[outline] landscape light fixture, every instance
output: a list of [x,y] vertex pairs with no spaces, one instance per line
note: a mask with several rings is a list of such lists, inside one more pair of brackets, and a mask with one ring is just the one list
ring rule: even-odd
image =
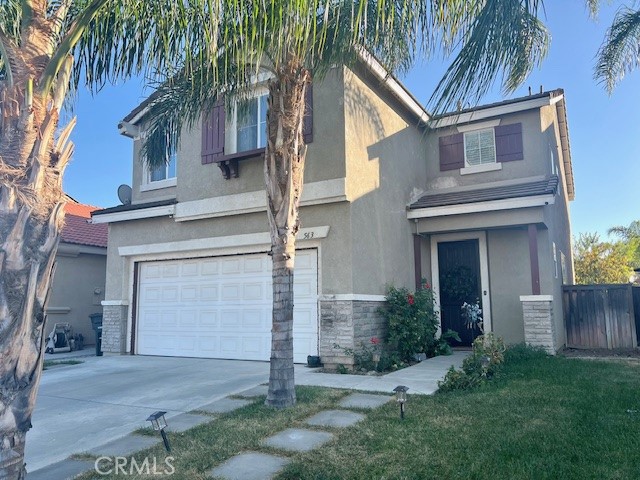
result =
[[167,452],[171,452],[170,445],[168,439],[164,430],[167,426],[166,418],[163,416],[167,413],[163,411],[156,411],[147,418],[147,421],[150,421],[155,431],[159,431],[162,437],[165,448]]
[[396,395],[396,399],[400,406],[400,415],[401,419],[404,419],[404,405],[407,400],[407,395],[408,387],[400,385],[400,386],[395,387],[393,391],[394,391]]

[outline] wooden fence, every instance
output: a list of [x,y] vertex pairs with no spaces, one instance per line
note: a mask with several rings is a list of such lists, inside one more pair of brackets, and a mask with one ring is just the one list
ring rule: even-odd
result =
[[640,288],[624,284],[618,285],[577,285],[563,286],[563,305],[568,347],[575,348],[635,348],[639,343],[637,335],[640,331],[638,327],[640,312]]

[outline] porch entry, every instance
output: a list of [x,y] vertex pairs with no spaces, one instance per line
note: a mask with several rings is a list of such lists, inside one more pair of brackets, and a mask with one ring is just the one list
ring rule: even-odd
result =
[[432,237],[432,277],[439,304],[441,323],[441,331],[445,332],[449,329],[456,331],[461,338],[460,342],[453,341],[454,346],[470,346],[475,338],[483,332],[477,327],[469,328],[461,306],[465,303],[472,305],[478,302],[482,312],[483,326],[485,331],[491,331],[490,308],[488,290],[488,268],[486,248],[486,238],[484,232],[464,234],[438,235]]

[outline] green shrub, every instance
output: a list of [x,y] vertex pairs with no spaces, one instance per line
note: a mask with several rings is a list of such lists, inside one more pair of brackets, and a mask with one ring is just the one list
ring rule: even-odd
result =
[[443,381],[437,383],[441,392],[472,388],[477,386],[487,379],[493,376],[504,362],[504,354],[506,349],[503,340],[499,337],[492,333],[487,333],[476,338],[473,343],[472,348],[472,353],[464,359],[462,366],[462,370],[457,370],[452,367],[447,373]]
[[401,288],[389,287],[386,299],[386,305],[380,311],[388,323],[388,342],[390,349],[396,351],[402,361],[409,362],[413,360],[414,354],[419,353],[433,351],[435,344],[435,336],[438,326],[438,317],[434,307],[434,295],[426,281],[415,293],[411,293],[407,288]]
[[547,352],[541,347],[535,347],[522,343],[510,346],[509,345],[504,354],[504,363],[517,363],[548,357]]
[[425,352],[428,358],[436,356],[445,355],[452,355],[452,349],[450,344],[448,340],[455,340],[459,342],[461,341],[458,333],[450,329],[448,329],[445,333],[441,334],[441,335],[438,339],[434,341],[433,346],[431,350]]
[[458,370],[452,366],[447,372],[443,381],[438,382],[439,389],[438,392],[445,392],[457,390],[464,390],[473,388],[480,384],[482,380],[482,377],[474,375],[469,375],[462,370]]

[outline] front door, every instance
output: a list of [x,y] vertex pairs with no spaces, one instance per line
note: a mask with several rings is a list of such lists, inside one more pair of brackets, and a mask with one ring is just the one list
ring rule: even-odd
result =
[[472,304],[479,303],[482,309],[482,291],[479,246],[478,238],[460,241],[438,242],[437,246],[438,254],[438,273],[440,296],[441,328],[443,333],[450,329],[455,331],[459,334],[461,342],[453,342],[454,345],[470,346],[473,341],[481,332],[477,325],[470,329],[462,309],[463,303]]

